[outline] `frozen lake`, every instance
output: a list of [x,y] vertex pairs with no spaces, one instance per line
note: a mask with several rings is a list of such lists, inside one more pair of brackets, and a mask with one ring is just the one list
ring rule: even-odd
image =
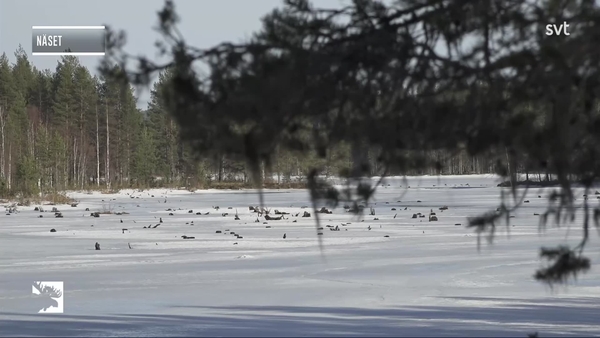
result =
[[[540,336],[600,336],[600,251],[595,230],[586,251],[594,266],[571,285],[551,290],[531,277],[540,264],[538,246],[577,242],[582,234],[578,222],[570,229],[552,227],[540,235],[537,214],[545,211],[547,190],[530,189],[526,203],[510,221],[510,238],[501,230],[492,246],[484,243],[478,253],[474,231],[465,228],[467,218],[496,208],[501,193],[493,176],[408,178],[408,185],[400,179],[388,179],[376,194],[375,217],[366,213],[361,221],[340,207],[331,214],[322,214],[324,256],[319,251],[313,210],[301,208],[310,205],[306,190],[266,190],[266,207],[292,213],[283,220],[254,222],[258,217],[247,208],[258,203],[258,196],[250,191],[173,191],[162,189],[141,192],[130,190],[115,194],[70,193],[80,202],[78,206],[58,205],[65,218],[55,218],[53,213],[33,211],[35,206],[19,207],[19,213],[0,215],[0,335],[123,336],[297,336],[317,335],[470,336],[524,336],[537,330]],[[64,314],[38,314],[31,293],[33,281],[64,281]],[[429,214],[433,209],[440,221],[430,223],[427,218],[410,218],[415,213]],[[126,214],[106,214],[91,218],[90,212],[107,210]],[[309,218],[293,217],[306,211],[312,214]],[[341,231],[330,231],[327,225],[338,226]],[[93,250],[96,241],[102,246],[100,251]],[[237,209],[240,220],[233,219]],[[53,206],[43,206],[48,212]]]

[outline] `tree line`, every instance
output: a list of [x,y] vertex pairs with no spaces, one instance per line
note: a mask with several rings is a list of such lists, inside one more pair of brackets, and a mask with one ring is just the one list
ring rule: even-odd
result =
[[32,64],[23,48],[19,47],[15,54],[16,62],[10,63],[6,53],[0,55],[0,195],[31,195],[46,191],[59,191],[69,189],[117,188],[127,186],[146,186],[156,174],[171,182],[183,172],[179,166],[187,160],[178,143],[176,131],[160,104],[160,95],[153,91],[151,105],[144,111],[137,108],[133,87],[121,84],[106,78],[92,75],[90,70],[80,64],[78,58],[71,56],[62,57],[54,70],[40,70]]
[[[150,101],[145,109],[137,108],[134,88],[110,77],[94,75],[73,56],[62,56],[54,70],[36,68],[21,46],[14,54],[17,61],[11,64],[5,52],[0,57],[0,196],[20,194],[26,196],[52,191],[71,189],[115,189],[127,187],[145,188],[167,186],[205,187],[214,182],[248,182],[249,172],[244,159],[224,154],[202,158],[194,155],[190,145],[179,141],[180,128],[166,107],[163,93],[171,75],[170,69],[162,70],[153,86]],[[306,175],[310,169],[319,163],[323,165],[327,176],[337,176],[339,172],[352,167],[351,147],[348,143],[335,146],[323,159],[315,153],[304,154],[283,149],[275,149],[272,163],[261,171],[264,177],[275,184],[289,183]],[[492,158],[475,157],[462,153],[443,160],[444,164],[441,170],[424,170],[394,174],[461,174],[494,172],[494,163]],[[372,164],[371,174],[379,174],[375,149],[368,149],[369,160]],[[442,159],[444,154],[437,151],[429,151],[428,157]],[[113,65],[115,73],[121,71],[118,65]]]

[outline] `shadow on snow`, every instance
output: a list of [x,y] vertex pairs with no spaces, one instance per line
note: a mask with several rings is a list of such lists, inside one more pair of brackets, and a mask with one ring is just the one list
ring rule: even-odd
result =
[[488,306],[413,306],[402,308],[379,309],[284,306],[237,306],[225,307],[171,306],[174,311],[185,311],[186,315],[160,314],[70,315],[26,315],[14,313],[0,313],[0,325],[0,336],[24,335],[103,336],[111,335],[128,336],[313,336],[357,335],[392,336],[516,336],[525,337],[527,333],[538,331],[541,336],[563,336],[600,335],[600,325],[599,319],[600,303],[596,297],[576,300],[525,300],[478,297],[451,297],[450,301],[487,302],[502,302],[507,304]]

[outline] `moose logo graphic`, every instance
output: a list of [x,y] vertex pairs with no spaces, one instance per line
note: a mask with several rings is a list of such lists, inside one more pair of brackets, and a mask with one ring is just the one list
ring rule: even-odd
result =
[[32,286],[32,292],[39,301],[38,306],[39,310],[38,313],[63,313],[64,309],[64,286],[63,282],[50,282],[40,281],[38,282],[34,282]]

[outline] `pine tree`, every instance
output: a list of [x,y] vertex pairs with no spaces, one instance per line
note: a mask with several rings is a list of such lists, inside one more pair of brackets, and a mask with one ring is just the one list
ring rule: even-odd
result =
[[138,185],[143,187],[149,185],[152,181],[152,176],[154,172],[156,160],[155,157],[155,151],[154,141],[151,132],[147,126],[143,126],[140,133],[138,135],[137,144],[133,164],[133,175]]
[[9,111],[14,104],[16,91],[15,91],[12,72],[8,58],[4,52],[0,57],[0,179],[6,187],[6,157],[7,141],[9,129],[7,127]]
[[74,94],[75,111],[73,124],[77,126],[77,133],[73,137],[73,144],[74,148],[72,153],[73,159],[73,173],[74,179],[79,187],[83,188],[87,177],[89,177],[87,171],[89,158],[94,158],[94,143],[89,137],[91,126],[95,126],[95,114],[96,88],[92,77],[86,67],[78,66],[75,70],[74,74],[75,96]]
[[39,175],[38,168],[36,164],[35,159],[31,155],[27,154],[20,157],[16,166],[15,179],[16,183],[16,187],[22,196],[27,197],[38,193],[38,185]]
[[147,111],[149,124],[156,147],[157,171],[156,173],[168,182],[172,183],[178,174],[177,171],[178,157],[178,128],[175,122],[168,112],[164,98],[164,91],[168,89],[170,78],[170,71],[166,70],[160,74],[157,82],[155,83],[151,92],[151,99]]
[[75,98],[75,90],[74,75],[75,71],[79,65],[77,58],[70,56],[63,56],[58,63],[54,76],[53,97],[53,110],[52,123],[54,128],[63,132],[66,137],[71,136],[74,113],[76,105]]

